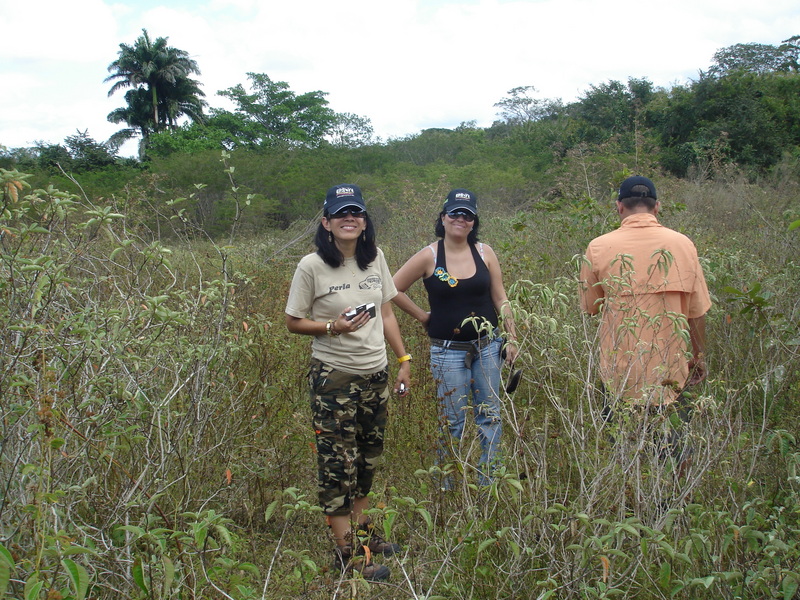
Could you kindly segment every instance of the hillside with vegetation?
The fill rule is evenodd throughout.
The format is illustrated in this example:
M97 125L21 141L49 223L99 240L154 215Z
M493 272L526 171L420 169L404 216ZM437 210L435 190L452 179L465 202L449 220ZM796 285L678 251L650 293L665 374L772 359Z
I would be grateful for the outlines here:
M537 99L531 86L516 87L497 103L498 119L492 126L428 130L400 139L374 140L368 118L329 111L322 91L299 94L264 74L248 74L249 83L220 92L239 107L233 112L210 109L189 76L197 66L147 33L110 65L111 81L132 83L137 53L160 52L189 81L129 86L125 107L112 115L127 126L114 141L99 143L82 131L58 144L0 151L0 599L210 598L561 599L568 598L793 599L800 588L800 301L800 82L797 37L778 45L742 44L718 51L713 66L686 85L661 90L644 78L595 84L575 103ZM438 490L436 393L427 366L427 335L406 314L396 311L412 362L412 394L391 399L386 451L374 485L373 518L404 552L384 561L394 573L387 584L371 584L330 571L330 547L316 503L316 464L305 378L310 339L286 332L283 309L295 264L310 251L326 188L342 181L361 185L391 270L433 239L434 222L448 189L466 186L480 197L481 238L498 252L520 337L522 383L504 402L505 468L488 490L474 485L474 460L442 466L459 480L455 492ZM602 428L592 341L597 322L578 310L577 267L588 240L617 226L613 190L630 174L646 174L658 185L663 223L689 235L697 245L714 304L708 316L708 379L697 392L691 431L693 463L681 478L633 439L611 445ZM118 159L119 139L141 139L139 159ZM424 291L417 285L409 291L424 306Z

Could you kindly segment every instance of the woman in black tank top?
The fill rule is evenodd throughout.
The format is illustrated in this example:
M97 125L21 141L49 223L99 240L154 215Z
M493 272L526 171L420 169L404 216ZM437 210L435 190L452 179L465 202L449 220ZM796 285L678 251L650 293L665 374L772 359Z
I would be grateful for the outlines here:
M394 299L395 304L420 322L426 329L431 341L430 366L435 381L443 429L438 452L440 465L460 461L464 468L457 470L465 473L470 471L469 457L462 451L472 445L462 441L467 410L474 414L482 451L477 467L478 484L490 484L492 471L501 463L501 405L499 393L503 342L499 332L500 317L509 342L506 346L506 361L512 365L517 355L514 324L497 258L490 246L478 242L479 221L475 194L465 189L454 189L449 193L436 222L435 233L440 239L411 257L393 277L398 294ZM426 288L430 313L419 307L404 293L420 278ZM452 487L452 477L442 481L445 488Z

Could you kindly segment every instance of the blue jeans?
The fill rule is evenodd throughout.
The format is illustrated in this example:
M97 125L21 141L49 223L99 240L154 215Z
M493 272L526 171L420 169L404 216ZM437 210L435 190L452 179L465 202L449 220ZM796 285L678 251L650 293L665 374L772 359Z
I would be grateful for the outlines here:
M481 448L479 485L488 485L491 481L491 470L500 459L502 430L501 417L501 403L499 393L500 380L502 339L496 338L480 349L475 356L469 369L465 364L466 351L432 345L430 351L430 364L433 377L437 387L442 433L440 437L439 460L445 463L451 446L456 448L457 457L464 451L463 435L467 411L471 409L476 423ZM445 436L445 428L450 436Z

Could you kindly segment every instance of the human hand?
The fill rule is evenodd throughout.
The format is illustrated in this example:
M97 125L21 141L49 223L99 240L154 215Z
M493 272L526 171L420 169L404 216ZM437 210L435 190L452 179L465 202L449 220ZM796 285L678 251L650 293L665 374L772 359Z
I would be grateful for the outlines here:
M519 354L519 349L515 340L513 340L506 343L504 347L504 354L505 362L509 367L513 365L517 358Z
M364 311L351 318L347 318L346 313L350 311L352 307L349 307L339 315L334 322L334 328L337 333L342 334L353 333L365 325L371 318L370 314L366 311Z
M406 396L410 390L410 361L404 361L400 366L399 371L394 385L393 392L401 396Z
M687 382L687 386L693 386L698 384L707 378L707 369L704 358L702 356L693 358L689 362L689 372L690 370L689 378Z

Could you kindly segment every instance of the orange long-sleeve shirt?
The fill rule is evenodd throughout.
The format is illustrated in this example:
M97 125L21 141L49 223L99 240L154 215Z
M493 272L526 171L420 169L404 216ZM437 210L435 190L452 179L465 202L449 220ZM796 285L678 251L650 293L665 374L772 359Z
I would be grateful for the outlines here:
M615 396L649 404L671 403L689 378L688 355L690 348L687 320L703 316L711 306L711 300L694 244L688 237L659 224L654 214L638 213L626 217L617 230L596 238L589 244L581 274L581 308L591 314L601 313L601 322L597 333L600 352L600 375L609 392Z

